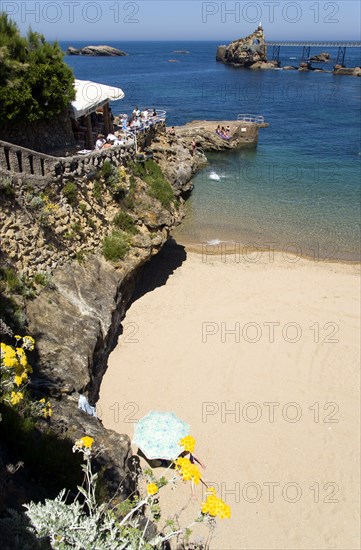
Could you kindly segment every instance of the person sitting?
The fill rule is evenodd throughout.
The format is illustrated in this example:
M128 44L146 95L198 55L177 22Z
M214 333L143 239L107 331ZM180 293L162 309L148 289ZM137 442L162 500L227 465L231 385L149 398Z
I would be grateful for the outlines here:
M221 130L220 125L218 125L215 131L219 136Z
M106 142L104 135L100 134L97 136L97 140L95 145L95 149L98 150L102 149Z
M168 133L170 136L174 136L176 135L175 128L176 127L172 126Z
M155 108L153 108L152 116L155 117L157 116L157 112Z
M141 114L139 109L136 105L132 113L133 117L133 120L135 120L140 117L140 113Z
M141 114L141 118L145 119L146 121L148 118L149 112L147 107Z

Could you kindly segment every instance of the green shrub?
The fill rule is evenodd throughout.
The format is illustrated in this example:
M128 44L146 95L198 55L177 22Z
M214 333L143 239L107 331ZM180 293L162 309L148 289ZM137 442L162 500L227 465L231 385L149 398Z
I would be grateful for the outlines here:
M81 226L80 222L76 222L71 225L71 228L74 233L79 233L81 230Z
M73 182L68 182L64 185L63 190L63 194L66 198L67 200L70 205L74 205L76 202L78 191L76 184Z
M34 281L36 285L42 286L46 288L50 288L52 287L51 278L50 274L45 272L39 272L34 275Z
M139 232L138 231L134 224L134 221L131 216L127 213L123 211L119 211L116 215L113 220L113 224L119 229L126 232L131 234L135 234Z
M0 193L9 198L14 196L15 195L15 191L9 178L2 177L1 179L0 177Z
M125 255L129 249L129 244L127 238L125 234L118 231L113 231L112 233L104 238L102 251L105 258L110 261L115 261L123 259Z
M95 199L99 201L102 199L102 186L100 182L96 180L94 184L93 194Z
M84 263L86 255L84 251L82 250L80 250L76 252L76 258L79 264L80 263Z
M175 199L173 189L169 182L165 178L161 169L155 161L149 159L144 163L133 163L131 167L133 175L137 176L144 180L149 185L149 195L154 198L160 201L163 207L168 208Z
M5 290L11 293L18 294L26 298L33 298L35 294L32 283L27 279L23 276L18 276L14 270L15 269L2 267L0 269L0 287Z
M98 179L103 178L105 181L106 186L109 190L114 198L118 199L123 197L125 194L125 190L122 182L123 178L118 168L112 164L108 161L105 161L102 166L99 170L97 176Z
M113 170L115 167L109 162L111 161L106 160L100 168L99 168L97 176L100 177L102 177L106 179L112 175L113 174Z
M72 70L63 60L64 54L57 42L48 43L43 36L30 30L26 37L22 37L17 26L5 13L0 13L0 50L1 54L0 73L0 120L6 123L17 122L21 124L44 119L50 120L63 111L75 97L74 82L74 76Z

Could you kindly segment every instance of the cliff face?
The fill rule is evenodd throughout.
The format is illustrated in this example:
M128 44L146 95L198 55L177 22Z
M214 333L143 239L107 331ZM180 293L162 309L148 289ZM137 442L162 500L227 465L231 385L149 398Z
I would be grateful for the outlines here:
M217 51L216 58L218 61L240 67L251 67L253 64L261 62L267 62L267 50L265 44L265 38L263 29L260 25L255 31L255 32L244 38L238 39L232 42L227 46L219 46Z
M140 164L130 164L125 169L102 167L93 174L76 178L65 184L42 186L41 191L26 182L0 177L0 234L3 245L0 258L2 273L17 272L37 292L37 296L23 301L23 314L26 318L27 330L36 340L37 359L32 385L50 397L53 407L51 430L72 441L86 434L94 437L98 449L102 449L96 460L102 470L110 491L114 491L121 486L120 496L129 494L133 484L127 465L131 450L129 437L104 429L101 422L78 408L79 395L85 395L92 405L96 402L110 351L116 342L127 305L132 295L136 279L143 264L158 252L168 238L171 229L179 223L183 216L183 200L179 195L190 187L189 179L205 160L203 155L192 156L187 145L180 140L175 143L164 134L155 137L156 159L162 165L173 188L160 177L155 164L148 165L152 175ZM120 233L126 251L119 259L107 261L103 254L106 237L114 232ZM15 289L13 296L20 305L22 300ZM114 170L122 175L116 179Z

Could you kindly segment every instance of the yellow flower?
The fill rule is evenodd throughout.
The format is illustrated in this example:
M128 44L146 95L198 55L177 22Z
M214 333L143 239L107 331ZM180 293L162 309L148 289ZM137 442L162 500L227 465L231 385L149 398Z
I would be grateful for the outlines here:
M196 484L200 483L201 477L201 473L196 465L191 463L189 459L184 457L179 457L175 462L175 467L185 481L192 480Z
M75 442L75 444L78 448L82 448L91 449L92 446L94 442L94 440L92 437L88 436L84 436Z
M47 399L43 398L39 400L40 403L44 403L45 405L46 400Z
M192 453L194 452L195 444L195 439L193 436L189 435L187 435L179 441L179 443L184 449L184 450L189 452Z
M148 495L155 495L158 491L158 486L154 483L151 483L147 484L147 491Z
M27 358L25 352L23 348L16 348L16 351L19 362L22 367L26 367L27 365Z
M221 520L222 519L228 519L231 515L231 511L230 506L226 504L223 500L216 496L216 492L213 487L207 490L208 495L205 502L203 502L201 506L201 510L203 514L208 514L213 517L219 516Z
M45 419L46 418L51 417L52 415L52 410L49 406L49 408L46 408L42 409L42 413Z
M21 385L22 381L22 376L16 375L14 378L14 383L19 387Z
M32 351L34 348L35 344L35 340L31 336L27 335L23 337L23 348Z
M21 375L22 382L24 382L28 379L28 375L27 372L24 371Z
M15 350L10 346L3 343L1 343L1 362L4 367L11 368L16 367L18 364L18 359Z
M24 396L22 392L14 392L14 390L11 394L11 396L10 401L12 405L15 405L19 403L24 397Z
M22 337L18 335L16 335L13 337L17 340L21 340Z

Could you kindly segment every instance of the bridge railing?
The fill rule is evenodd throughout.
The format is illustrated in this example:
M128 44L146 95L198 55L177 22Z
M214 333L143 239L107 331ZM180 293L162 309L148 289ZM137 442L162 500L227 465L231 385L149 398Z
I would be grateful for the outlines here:
M237 120L239 121L250 122L260 124L264 123L264 118L262 115L244 114L238 114L237 116Z

